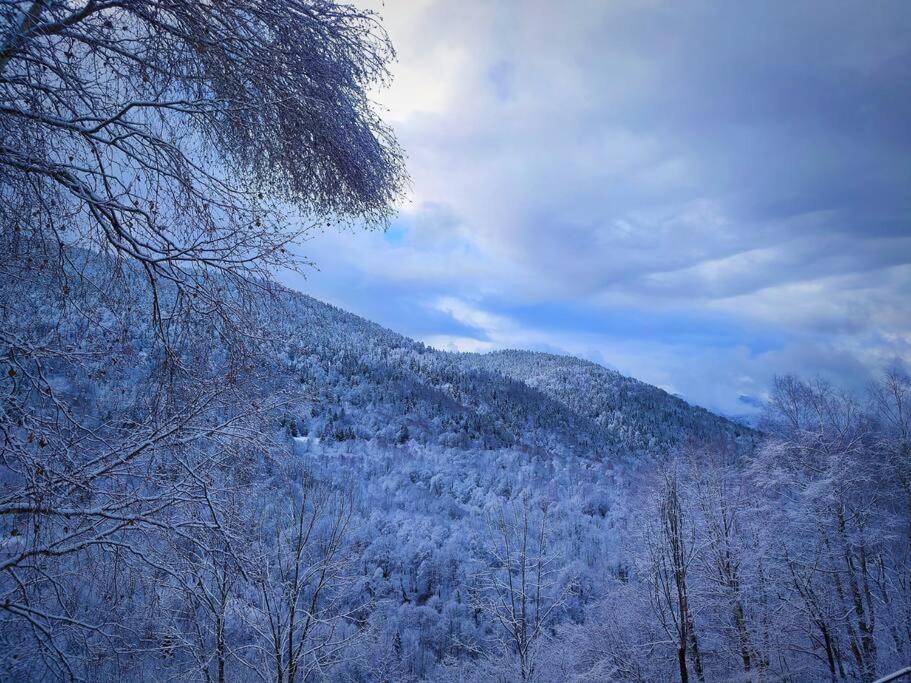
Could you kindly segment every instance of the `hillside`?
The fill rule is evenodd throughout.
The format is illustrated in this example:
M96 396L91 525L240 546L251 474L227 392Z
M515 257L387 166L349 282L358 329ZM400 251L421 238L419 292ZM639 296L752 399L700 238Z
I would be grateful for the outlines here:
M305 295L291 294L285 315L273 324L291 371L316 397L309 415L292 416L295 434L337 439L367 439L389 444L404 434L422 444L483 449L514 447L592 458L666 452L686 437L744 436L749 430L644 383L581 359L522 351L506 351L483 354L452 353L436 350Z
M15 511L3 557L26 558L20 528L50 553L93 542L92 561L119 571L85 573L82 554L70 552L53 582L37 571L32 595L68 616L67 637L94 620L119 625L85 646L87 680L193 680L222 633L232 649L231 680L252 680L272 665L261 654L277 600L285 599L295 531L310 513L317 540L306 552L307 577L325 567L337 573L318 602L321 624L311 637L321 681L510 681L511 649L503 644L502 598L503 548L521 538L526 520L533 531L532 554L546 559L547 632L537 646L541 680L665 680L677 661L661 629L663 604L654 602L655 581L669 565L658 554L668 509L664 457L692 439L678 464L687 544L692 544L692 596L711 680L727 680L738 665L724 600L711 552L735 553L752 586L764 585L772 544L793 540L811 568L818 559L801 545L822 504L814 497L840 481L860 505L877 492L877 538L896 537L904 517L892 514L896 497L890 459L878 457L890 437L886 432L864 436L865 448L811 473L799 471L805 460L819 457L810 425L806 455L792 458L792 448L613 370L577 358L514 350L481 354L441 352L333 306L279 287L266 287L250 303L249 327L233 337L227 322L203 315L168 331L182 368L177 378L147 315L150 291L140 272L86 252L71 252L63 277L49 277L43 267L27 282L0 272L7 298L0 310L8 351L6 411L15 418L44 394L54 402L17 427L24 468L4 471L3 482L63 511L48 520ZM777 564L773 586L784 597L749 603L743 617L769 653L801 641L786 566ZM794 385L793 391L838 413L846 409L811 387ZM28 679L29 660L11 660L1 666L11 680ZM734 528L744 535L721 547L713 529ZM77 608L61 599L64 581L84 596ZM807 658L795 680L818 680L816 664ZM72 492L92 477L102 481L91 494ZM11 636L11 649L28 650L28 634ZM187 405L197 412L173 437ZM860 436L877 420L864 418L854 428ZM175 304L165 288L158 293L163 307ZM200 541L167 532L194 529ZM175 635L195 631L198 639L175 642ZM209 439L213 423L233 425ZM736 525L716 525L734 510ZM57 405L66 406L66 422L57 418ZM174 391L186 397L177 409Z
M209 385L219 389L211 417L224 419L242 408L238 403L283 394L293 398L248 426L259 435L234 447L208 445L191 453L201 465L191 471L192 483L205 471L239 526L263 535L242 545L252 566L272 553L287 505L308 481L344 496L354 508L345 543L345 574L331 605L340 613L357 615L338 624L352 643L330 680L439 680L455 666L476 664L478 647L496 637L496 623L476 607L478 581L491 567L492 514L524 500L535 516L548 510L555 585L574 587L551 617L555 626L582 624L613 578L629 572L622 550L641 463L649 464L689 436L742 439L749 430L677 399L658 389L584 360L522 351L470 354L441 352L306 295L275 288L256 301L256 319L264 333L253 356L223 348L213 321L200 317L181 352L192 362L183 385L192 395ZM9 304L3 311L6 334L30 334L41 347L78 350L75 364L49 358L42 371L57 394L99 439L95 449L107 454L107 434L139 442L160 427L146 418L163 399L158 378L169 372L146 314L149 293L142 277L125 266L115 273L107 262L84 252L73 253L70 279L62 281L39 274L26 288L14 280L5 283ZM116 606L116 619L133 626L111 636L124 647L140 632L155 668L165 678L183 677L189 659L169 656L171 633L187 627L182 596L188 585L177 582L171 590L174 607L158 612L140 590ZM144 463L117 475L129 491L151 467L166 473L164 491L170 491L170 468L186 456L182 445L166 440ZM150 534L142 541L175 578L198 571L199 557L181 555L187 548ZM248 612L249 596L239 584L227 630L240 649L248 646L259 612ZM81 427L50 447L93 462ZM87 615L100 605L110 614L105 576L84 590ZM168 506L169 524L194 524L198 506L183 510L183 492ZM132 659L106 662L108 678L141 679ZM67 290L89 304L92 318L68 305ZM120 498L112 498L115 519L122 514ZM108 291L130 292L129 298L113 300ZM232 498L235 485L243 488L242 503ZM73 534L64 518L57 534ZM143 581L143 565L131 577Z
M572 357L526 351L507 350L466 356L465 362L468 366L497 373L520 381L544 395L558 401L572 411L606 431L609 439L617 448L628 452L665 451L678 445L682 435L705 439L728 435L740 436L743 430L707 410L690 405L683 400L662 390L589 361Z

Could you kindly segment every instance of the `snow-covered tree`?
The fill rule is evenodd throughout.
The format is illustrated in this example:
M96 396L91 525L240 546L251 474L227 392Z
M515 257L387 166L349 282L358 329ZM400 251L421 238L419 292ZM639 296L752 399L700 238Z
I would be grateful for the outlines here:
M267 373L267 359L278 341L262 326L262 305L273 289L266 278L276 266L294 266L290 243L316 223L350 219L382 224L405 181L401 151L371 106L367 90L386 79L392 48L376 16L347 5L320 0L274 3L246 0L215 2L9 0L0 4L0 443L0 518L6 531L0 549L0 628L6 640L4 673L13 678L133 677L138 657L161 634L139 628L147 613L112 612L108 603L132 582L144 586L136 604L178 615L176 594L190 595L195 624L211 623L217 672L223 670L230 646L225 629L230 594L245 561L228 525L231 502L275 446L269 424L301 395L298 388ZM175 634L162 637L167 653L187 652ZM188 626L187 612L171 625ZM187 593L186 572L197 578Z

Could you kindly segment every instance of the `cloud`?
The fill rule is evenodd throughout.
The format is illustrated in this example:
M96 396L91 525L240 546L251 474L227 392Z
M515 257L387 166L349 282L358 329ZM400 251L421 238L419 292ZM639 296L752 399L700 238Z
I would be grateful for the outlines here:
M773 372L841 369L853 379L890 357L909 357L911 281L911 92L903 85L911 65L911 5L896 1L876 5L814 2L770 6L766 3L543 2L456 3L425 0L378 6L399 52L395 83L378 96L409 155L413 192L389 235L324 235L304 246L321 268L302 286L401 331L459 348L538 344L570 352L598 354L630 374L645 374L687 396L709 397L719 405L737 401L738 382L717 383L719 371L748 380L742 393L756 395ZM638 321L653 318L655 336L646 343L637 334ZM482 325L454 303L497 317ZM718 362L713 337L724 328L724 362ZM595 327L609 317L614 327L608 342ZM571 308L578 314L569 328L561 311Z
M471 334L429 335L422 340L435 348L456 351L488 351L493 349L520 348L573 355L589 359L656 385L673 394L680 394L692 402L729 414L755 412L764 398L774 376L798 368L808 376L826 378L850 389L860 391L866 388L872 378L869 366L862 362L857 351L829 341L800 337L788 339L779 344L751 348L718 330L712 336L709 321L699 325L701 333L698 343L680 342L679 322L653 324L652 329L664 333L650 336L645 328L631 333L628 327L595 331L568 330L560 326L529 326L517 319L486 310L471 302L445 297L433 302L431 307L450 316Z
M471 352L475 353L491 351L498 347L492 342L479 340L471 337L464 337L453 335L431 335L422 340L428 345L439 350L454 352Z

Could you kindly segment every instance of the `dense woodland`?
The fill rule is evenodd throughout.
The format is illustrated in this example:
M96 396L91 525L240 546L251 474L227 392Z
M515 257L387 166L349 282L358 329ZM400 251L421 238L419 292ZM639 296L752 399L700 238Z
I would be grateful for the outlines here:
M911 381L900 366L887 369L866 394L853 396L818 380L778 379L757 430L733 422L588 361L518 350L479 355L440 352L269 281L274 269L292 265L290 242L329 221L382 226L406 182L402 152L364 93L385 80L393 51L376 16L334 2L233 0L205 5L177 0L1 1L0 16L0 676L5 680L192 681L871 681L911 661Z
M911 635L909 442L911 382L896 368L865 396L852 398L823 383L781 378L758 432L727 421L656 389L585 361L536 353L453 354L437 351L311 298L277 289L261 301L261 327L274 330L253 361L233 378L229 356L203 328L185 350L198 370L227 378L214 395L180 400L198 411L143 425L142 419L175 399L161 390L177 391L153 345L155 333L137 312L142 301L112 309L88 292L78 294L110 323L103 331L87 324L53 290L60 284L36 275L12 297L23 316L4 321L82 351L76 363L8 355L7 406L41 376L87 433L32 424L19 452L5 451L5 489L30 486L31 506L6 504L4 666L13 678L159 679L172 678L383 680L869 680L906 662ZM132 462L102 448L110 432L144 450ZM146 293L139 278L120 273L140 300ZM104 268L98 257L84 253L83 270ZM237 408L261 401L253 414ZM52 449L69 457L58 464Z

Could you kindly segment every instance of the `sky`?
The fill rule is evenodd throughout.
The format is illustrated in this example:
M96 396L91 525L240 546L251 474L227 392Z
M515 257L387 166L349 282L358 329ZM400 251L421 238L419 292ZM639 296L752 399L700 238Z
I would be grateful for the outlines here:
M287 284L441 349L469 351L522 348L583 356L725 414L752 413L777 373L827 378L856 391L886 366L911 356L911 2L706 2L391 0L358 4L378 11L398 53L391 86L374 96L406 152L412 186L386 232L356 230L315 234L299 251L317 265L303 277L285 276Z

